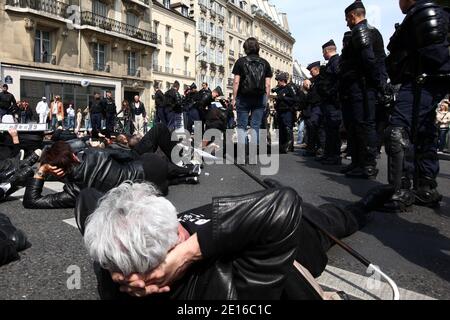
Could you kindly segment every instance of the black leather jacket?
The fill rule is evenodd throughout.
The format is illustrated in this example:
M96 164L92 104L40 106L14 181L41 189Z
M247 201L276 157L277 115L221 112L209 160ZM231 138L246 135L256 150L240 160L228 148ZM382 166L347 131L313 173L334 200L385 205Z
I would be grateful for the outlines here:
M205 226L197 231L200 246L205 260L204 264L197 267L187 276L173 293L171 298L186 300L280 300L296 255L298 243L298 236L297 232L302 216L301 208L302 200L294 190L289 188L282 188L243 196L219 198L213 199L211 223Z
M23 202L24 208L36 209L74 208L76 199L82 189L87 188L94 188L102 192L106 192L129 180L134 181L141 181L145 179L144 170L141 161L134 161L126 163L115 158L116 154L112 151L99 149L86 149L76 154L81 162L64 179L65 186L63 192L43 196L42 191L44 184L44 180L34 179L30 180L26 188Z

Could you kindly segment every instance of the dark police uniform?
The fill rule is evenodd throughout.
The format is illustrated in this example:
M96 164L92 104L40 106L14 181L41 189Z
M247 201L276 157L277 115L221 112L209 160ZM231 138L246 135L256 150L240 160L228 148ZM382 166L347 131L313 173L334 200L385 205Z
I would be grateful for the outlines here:
M389 75L393 84L401 84L396 103L393 109L389 122L389 127L386 132L387 142L386 148L389 156L389 183L395 186L397 191L393 198L390 209L398 211L405 210L414 203L427 206L437 206L443 197L437 192L437 185L436 178L439 172L439 163L437 153L437 141L436 112L437 104L449 90L449 84L441 81L431 79L433 75L450 74L449 42L447 38L449 30L449 15L442 8L430 1L419 0L409 9L405 18L392 37L388 47L390 54L387 60L387 64ZM418 76L424 74L430 75L421 83L417 81ZM411 181L414 177L415 198L411 190Z
M0 92L0 124L2 121L2 117L7 114L11 114L16 106L16 102L15 98L12 94L8 92L4 93L5 92Z
M178 115L182 113L183 112L182 107L182 97L178 91L174 88L169 89L165 94L165 104L166 118L168 122L167 126L171 130L175 130L177 125L176 123Z
M372 178L377 176L378 172L376 168L377 146L376 124L375 120L377 95L385 89L386 81L384 60L386 56L382 37L379 31L368 24L367 20L363 20L351 29L351 33L346 34L345 45L342 51L340 63L340 93L344 122L346 126L351 153L352 161L351 171L347 172L348 177ZM355 4L362 6L362 2L355 2Z
M155 93L155 101L156 113L156 117L155 122L158 123L162 123L167 126L167 121L164 106L165 108L165 101L164 94L159 88Z
M322 111L324 115L324 120L326 137L325 142L325 151L323 163L326 164L340 164L340 149L341 145L340 132L340 128L342 121L342 114L338 100L338 77L340 56L337 54L331 58L321 72L320 76L320 80L318 84L318 90L322 100ZM331 41L323 46L324 50L327 46L334 45L334 41Z
M304 155L311 156L320 155L320 151L324 149L326 136L323 126L323 122L322 101L319 91L320 73L319 76L309 79L312 83L311 87L306 96L306 109L304 113L305 124L307 131L307 153ZM316 62L309 65L307 69L311 71L312 68L320 66L320 62Z
M103 101L100 99L97 100L95 99L89 103L89 108L92 127L92 131L94 136L97 136L98 134L102 129L102 122L105 112Z
M280 133L280 153L286 153L290 151L294 151L294 132L293 132L295 117L295 106L297 102L297 92L295 86L292 84L287 84L284 86L280 86L273 90L277 93L276 100L275 109L277 113L277 120L278 126ZM284 74L277 75L276 81L281 80L288 81L288 75Z

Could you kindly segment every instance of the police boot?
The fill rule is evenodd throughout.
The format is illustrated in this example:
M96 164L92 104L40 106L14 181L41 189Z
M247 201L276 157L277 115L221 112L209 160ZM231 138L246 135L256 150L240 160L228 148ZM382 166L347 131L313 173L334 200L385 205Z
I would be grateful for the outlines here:
M385 203L381 211L391 213L398 213L411 212L413 206L415 201L414 193L410 190L406 189L401 189L396 191L389 202Z
M431 208L435 208L440 206L440 202L443 200L443 196L437 191L437 183L435 179L427 177L418 179L418 185L417 190L414 191L415 197L415 205L422 206Z
M17 171L15 168L11 168L8 170L4 171L0 173L0 182L4 182L9 180Z
M20 162L20 168L29 167L31 167L39 161L42 154L42 151L39 149L37 149L29 156Z
M367 166L365 167L359 167L347 173L346 172L346 176L350 178L367 179L371 180L376 179L379 172L379 171L376 167L372 166Z

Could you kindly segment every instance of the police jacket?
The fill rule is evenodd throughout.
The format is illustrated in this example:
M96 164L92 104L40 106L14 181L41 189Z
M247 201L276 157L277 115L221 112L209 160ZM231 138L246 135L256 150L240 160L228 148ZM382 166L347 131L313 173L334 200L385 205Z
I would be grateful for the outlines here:
M319 76L319 80L317 86L318 93L321 97L323 101L329 103L333 103L333 104L337 103L338 89L338 85L339 65L340 57L337 53L335 56L331 57L326 66L322 68Z
M163 108L164 106L164 95L162 91L161 90L157 90L155 94L155 102L156 108Z
M450 67L449 44L448 38L449 28L449 14L440 7L431 1L423 0L419 0L410 8L404 20L391 38L388 47L390 54L387 59L387 65L390 78L394 84L409 82L419 75L424 73L429 74L450 73Z
M105 112L104 105L102 100L94 100L89 103L89 109L91 114L97 114L101 113L104 114Z
M42 191L44 184L44 180L34 179L30 180L26 188L23 202L24 208L38 209L73 208L75 205L76 199L82 189L89 188L94 188L102 192L106 192L118 186L125 181L133 181L144 180L145 176L143 167L141 161L134 161L126 163L114 159L114 154L107 150L93 149L85 149L78 153L77 156L81 163L75 166L67 175L64 179L65 184L62 192L43 196Z
M277 112L294 112L298 101L296 88L295 88L293 84L287 84L286 86L282 87L278 87L277 92L275 108Z
M165 108L169 110L170 111L177 113L181 113L182 111L182 98L179 92L174 88L172 88L165 93Z
M367 87L378 89L382 89L385 85L387 78L385 63L386 54L385 53L383 39L379 31L368 24L367 20L363 20L355 26L353 28L346 44L343 48L340 63L340 71L339 76L343 86L347 86L352 83L364 81Z
M102 107L105 112L111 114L115 114L117 113L117 109L116 106L115 101L111 99L112 100L107 99L103 99L101 103L102 103Z
M16 106L16 101L14 97L11 93L7 92L7 93L0 92L0 109L6 110L8 111L14 109Z
M204 91L200 91L198 94L197 108L203 113L205 113L206 112L208 108L214 100L212 96L212 92L211 92L208 90L202 90Z

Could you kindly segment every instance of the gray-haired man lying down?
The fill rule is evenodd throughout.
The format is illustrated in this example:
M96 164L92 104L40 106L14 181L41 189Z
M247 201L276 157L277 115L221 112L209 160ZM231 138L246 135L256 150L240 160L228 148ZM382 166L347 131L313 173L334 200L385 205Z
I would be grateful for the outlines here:
M310 293L302 278L293 266L294 260L298 261L316 277L322 273L327 263L326 251L333 245L329 240L303 218L301 212L339 238L349 236L364 226L368 218L368 213L384 203L392 195L393 189L389 187L377 188L361 201L343 208L331 205L316 207L302 203L300 196L291 188L283 187L272 181L265 181L272 184L272 189L248 195L213 199L212 204L178 215L173 205L161 196L152 185L126 183L111 191L102 198L102 194L92 189L82 190L75 210L77 222L82 233L89 253L95 262L100 295L102 299L118 299L134 297L146 297L152 299L208 300L225 299L256 300L279 299L312 299L317 297Z

